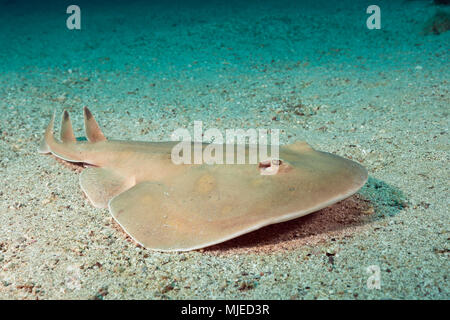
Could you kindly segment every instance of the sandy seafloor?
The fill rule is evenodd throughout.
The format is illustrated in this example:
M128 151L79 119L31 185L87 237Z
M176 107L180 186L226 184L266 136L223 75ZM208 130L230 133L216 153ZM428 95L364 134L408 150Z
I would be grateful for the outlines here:
M22 5L10 0L0 4L0 299L329 299L449 299L449 55L450 33L423 35L424 22L438 9L428 1L377 1L382 13L382 30L368 30L365 25L367 1L341 1L337 4L316 0L294 4L286 1L183 3L109 2L109 6L78 1L82 11L82 31L67 31L65 8L71 3ZM168 140L175 127L193 127L193 120L202 120L204 128L280 128L282 144L306 139L314 148L356 160L369 169L369 181L356 196L309 216L266 228L208 249L183 253L157 253L138 246L121 231L106 209L96 209L87 201L78 184L79 172L35 151L53 111L70 110L77 136L83 136L82 106L90 107L108 138L153 141ZM367 267L374 265L380 267L381 289L367 288Z

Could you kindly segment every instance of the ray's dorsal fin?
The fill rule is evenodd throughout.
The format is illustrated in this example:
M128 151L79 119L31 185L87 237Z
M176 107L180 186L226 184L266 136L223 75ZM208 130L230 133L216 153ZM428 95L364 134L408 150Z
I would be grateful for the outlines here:
M90 111L87 107L83 107L84 113L84 118L86 134L87 138L89 142L94 142L105 141L106 139L102 132L101 132L100 128L95 119Z
M61 133L60 137L63 142L76 142L76 139L74 135L72 125L70 119L69 113L65 109L62 118Z

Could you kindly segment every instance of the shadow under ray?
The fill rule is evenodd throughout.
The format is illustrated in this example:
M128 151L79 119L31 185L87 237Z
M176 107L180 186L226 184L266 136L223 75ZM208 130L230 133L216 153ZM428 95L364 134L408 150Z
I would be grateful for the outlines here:
M356 228L386 217L395 215L407 206L402 191L380 180L370 177L365 186L356 194L333 205L308 215L285 222L267 226L255 231L216 245L203 249L204 252L214 254L239 253L265 253L298 248L302 246L325 242L334 241L338 238L350 237L357 232Z

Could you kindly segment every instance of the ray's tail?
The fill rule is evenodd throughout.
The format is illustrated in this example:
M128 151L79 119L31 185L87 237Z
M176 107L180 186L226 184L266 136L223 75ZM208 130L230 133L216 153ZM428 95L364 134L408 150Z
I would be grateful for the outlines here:
M47 127L43 138L38 149L38 152L43 154L52 153L61 158L68 161L82 162L84 160L80 158L80 154L77 150L77 140L75 137L70 119L69 113L65 109L62 116L60 140L55 139L53 131L55 116L55 111ZM84 119L86 135L89 142L92 143L98 142L106 140L90 110L86 107L84 107Z
M38 152L44 154L50 153L51 152L50 148L49 143L55 141L53 134L54 121L56 112L55 110L50 121L45 131L43 139L42 139L38 148Z

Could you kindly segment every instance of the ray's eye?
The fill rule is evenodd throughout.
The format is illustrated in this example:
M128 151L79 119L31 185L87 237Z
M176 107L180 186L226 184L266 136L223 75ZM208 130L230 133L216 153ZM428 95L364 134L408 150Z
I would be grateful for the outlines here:
M270 159L268 160L267 160L259 162L258 166L261 175L273 175L277 173L280 166L282 165L283 161L279 159Z
M268 160L259 162L259 168L267 168L272 166L273 165L278 166L282 164L282 160L276 159L271 159L273 160Z
M272 165L278 166L282 165L283 161L282 163L282 160L278 159L274 159L271 161Z

